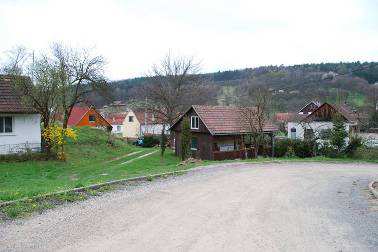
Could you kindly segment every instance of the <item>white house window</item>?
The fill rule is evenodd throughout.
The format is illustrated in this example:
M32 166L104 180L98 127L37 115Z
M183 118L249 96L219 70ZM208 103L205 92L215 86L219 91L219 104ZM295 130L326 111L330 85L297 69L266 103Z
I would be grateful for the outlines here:
M191 116L191 129L199 129L199 120L198 116Z
M121 130L121 126L119 125L117 125L117 132L120 132Z
M134 121L134 117L133 116L129 116L128 118L128 122L133 122Z
M296 139L296 128L292 127L294 128L291 128L290 132L291 134L290 138L292 139Z
M12 117L0 117L0 133L12 133L13 131L13 122Z
M94 123L95 121L95 115L89 115L89 121L90 123Z

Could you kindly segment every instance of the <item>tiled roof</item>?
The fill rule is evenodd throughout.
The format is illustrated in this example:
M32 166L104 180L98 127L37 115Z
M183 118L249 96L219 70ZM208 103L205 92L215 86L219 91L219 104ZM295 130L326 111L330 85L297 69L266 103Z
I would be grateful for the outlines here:
M112 125L122 125L126 116L126 114L115 114L117 115L113 115L106 118L107 121Z
M222 134L234 134L247 133L251 131L247 121L243 118L243 112L242 108L237 107L225 106L212 106L194 105L193 108L207 128L213 135ZM262 130L265 132L277 131L279 129L269 122L266 122Z
M274 117L274 120L280 122L287 122L293 120L295 117L295 113L292 113L289 112L285 113L276 113Z
M38 113L35 109L22 103L21 99L21 95L17 93L14 89L12 85L12 81L16 78L8 75L0 75L0 113Z
M147 124L148 125L157 124L161 124L162 122L162 120L157 116L150 112L146 112L142 110L135 110L133 111L140 124L143 125Z
M68 126L76 126L87 112L90 108L86 106L81 107L79 106L74 106L72 110L71 114L68 120Z

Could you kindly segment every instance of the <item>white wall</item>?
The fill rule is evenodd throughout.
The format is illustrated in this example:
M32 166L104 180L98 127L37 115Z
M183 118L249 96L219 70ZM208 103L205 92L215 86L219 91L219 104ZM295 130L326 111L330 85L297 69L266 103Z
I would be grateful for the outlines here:
M112 125L112 133L115 134L122 134L123 132L123 125L116 125ZM119 126L122 128L118 131L117 128Z
M0 114L0 116L12 116L13 120L13 133L0 133L0 154L6 154L10 152L15 152L9 149L9 145L22 144L28 143L34 145L32 146L37 146L41 144L41 135L40 118L40 114Z
M138 138L140 135L140 124L136 116L133 111L130 110L127 114L124 120L123 125L123 137L128 138ZM132 116L133 118L133 122L129 122L129 117Z
M315 122L305 123L289 122L287 128L288 134L288 138L292 139L291 138L291 129L294 128L296 129L296 139L304 139L304 133L305 129L313 129L314 132L316 136L320 136L319 135L322 130L330 129L334 127L332 122ZM345 129L348 133L349 131L350 124L345 123Z
M160 135L163 129L163 124L153 124L151 125L142 125L140 126L141 130L141 134L147 134ZM169 126L170 125L165 125L165 133L168 134L169 132L168 130Z

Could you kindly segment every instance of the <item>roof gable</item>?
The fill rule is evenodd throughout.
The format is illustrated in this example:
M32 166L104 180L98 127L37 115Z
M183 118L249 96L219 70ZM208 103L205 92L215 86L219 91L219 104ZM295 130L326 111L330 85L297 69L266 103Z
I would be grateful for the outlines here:
M340 106L332 105L328 103L323 103L319 108L314 111L309 115L302 120L306 122L313 121L332 121L335 115L340 114L345 121L350 122L352 121L350 115L348 115L346 110L341 108Z
M299 114L303 113L304 114L312 113L314 111L320 107L320 102L316 101L311 101L298 111Z
M19 76L1 75L0 76L0 113L25 113L29 114L34 113L38 113L35 109L22 103L22 97L14 88L12 82ZM22 78L26 78L21 76L20 76Z
M90 108L86 106L82 107L78 106L74 106L72 109L70 116L68 120L68 125L70 126L74 126L78 124L85 115L90 109Z

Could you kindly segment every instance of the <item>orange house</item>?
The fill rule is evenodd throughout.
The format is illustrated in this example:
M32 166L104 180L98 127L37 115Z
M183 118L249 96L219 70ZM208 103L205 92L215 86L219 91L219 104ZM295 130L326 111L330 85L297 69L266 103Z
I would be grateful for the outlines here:
M109 130L113 129L112 128L111 124L98 112L93 108L90 108L86 106L83 107L79 106L75 106L72 110L71 114L68 120L68 126L72 127L75 126L80 127L80 126L101 127L105 127Z

